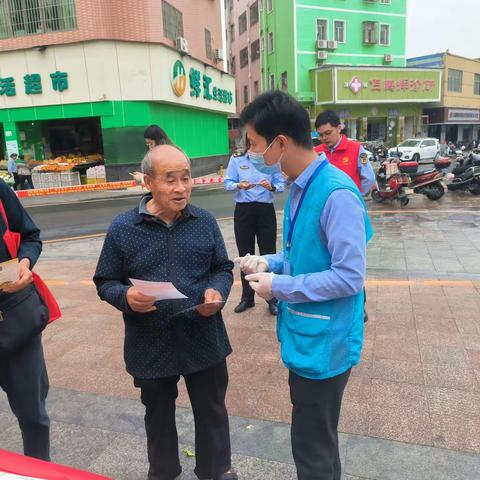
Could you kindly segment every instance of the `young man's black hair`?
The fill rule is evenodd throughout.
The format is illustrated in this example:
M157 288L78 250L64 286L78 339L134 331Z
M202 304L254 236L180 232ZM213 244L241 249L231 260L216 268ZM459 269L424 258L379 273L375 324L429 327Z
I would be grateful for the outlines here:
M265 138L269 144L279 135L284 135L290 137L297 145L308 149L312 148L312 143L310 129L310 119L307 110L291 96L281 91L269 91L259 96L244 108L241 114L240 119L243 124L250 124L258 134Z
M341 122L339 117L337 113L336 112L331 110L327 110L319 114L316 119L315 124L315 129L317 129L321 126L324 125L329 124L333 127L335 127L339 126Z

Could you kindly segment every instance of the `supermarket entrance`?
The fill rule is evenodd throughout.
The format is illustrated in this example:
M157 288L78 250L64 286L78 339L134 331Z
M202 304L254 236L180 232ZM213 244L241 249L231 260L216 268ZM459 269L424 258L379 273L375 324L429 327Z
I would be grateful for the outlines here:
M102 132L99 117L63 119L45 121L21 122L18 126L25 162L31 170L34 188L50 188L68 186L105 181L105 169L104 165Z

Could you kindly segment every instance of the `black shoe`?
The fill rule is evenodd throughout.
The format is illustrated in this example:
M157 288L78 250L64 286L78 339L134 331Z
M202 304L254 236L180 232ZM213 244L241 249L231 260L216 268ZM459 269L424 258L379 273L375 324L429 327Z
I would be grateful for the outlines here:
M268 304L268 308L271 315L276 316L278 315L278 311L277 302L276 300L274 300L267 302Z
M247 301L243 300L234 308L234 312L237 313L241 313L245 311L250 308L254 307L255 305L254 301Z
M367 323L369 318L368 314L366 310L364 310L364 323Z

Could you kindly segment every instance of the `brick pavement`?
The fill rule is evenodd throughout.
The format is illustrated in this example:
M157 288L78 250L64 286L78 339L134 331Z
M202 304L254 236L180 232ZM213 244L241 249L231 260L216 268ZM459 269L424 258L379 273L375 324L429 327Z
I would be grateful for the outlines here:
M369 246L367 294L370 320L366 326L362 363L354 370L345 395L340 428L345 434L347 478L359 478L412 480L430 464L430 473L417 478L473 479L480 452L480 233L478 228L480 217L475 198L460 196L455 200L429 204L415 198L411 209L397 211L389 205L370 205L376 235ZM83 409L95 418L94 410L102 401L117 402L136 409L137 421L141 417L136 400L138 395L124 369L122 355L123 325L116 310L98 300L90 280L102 241L101 237L79 242L46 245L38 270L49 281L62 304L64 318L47 328L44 341L54 397L52 407L61 423L63 407L54 400L57 395L79 395L85 402L76 404L76 417L71 411L67 416L71 431L64 434L78 446L79 454L73 457L64 452L60 456L63 461L81 467L83 462L101 473L114 467L102 463L102 453L108 457L108 434L101 438L95 451L88 450L85 439L76 438L73 430L85 424ZM238 460L247 473L258 457L266 462L261 468L277 473L257 478L294 478L288 451L288 426L290 411L286 372L279 359L274 319L267 314L266 304L258 299L256 308L239 316L232 311L241 295L238 279L225 309L225 316L234 349L229 361L231 381L228 396L229 411L233 418L285 427L282 438L283 458L249 451L240 452ZM231 220L220 221L231 256L236 255ZM399 470L402 454L412 458L414 469ZM8 410L0 408L0 421L11 422ZM178 405L189 406L183 387ZM243 439L245 432L240 426L234 437ZM10 441L0 433L0 448ZM114 478L134 478L120 472ZM445 467L437 472L434 462ZM132 452L140 454L141 448L137 446ZM455 464L455 474L447 468ZM393 463L388 467L388 456Z

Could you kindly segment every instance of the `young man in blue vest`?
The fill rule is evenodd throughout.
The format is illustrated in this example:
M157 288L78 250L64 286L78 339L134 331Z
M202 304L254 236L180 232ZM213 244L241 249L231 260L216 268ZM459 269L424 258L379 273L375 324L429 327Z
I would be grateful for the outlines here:
M340 480L341 470L338 446L338 423L343 393L349 378L351 368L359 362L363 339L363 289L366 267L366 244L372 234L367 212L360 193L352 180L344 173L330 164L323 153L319 155L314 151L310 135L310 119L307 111L290 96L275 90L259 96L242 111L241 119L245 125L252 152L262 154L266 167L278 163L292 182L290 196L284 211L283 250L277 254L261 256L248 255L237 260L255 292L267 300L274 297L280 300L277 327L283 363L290 370L289 383L292 406L292 449L299 480Z

